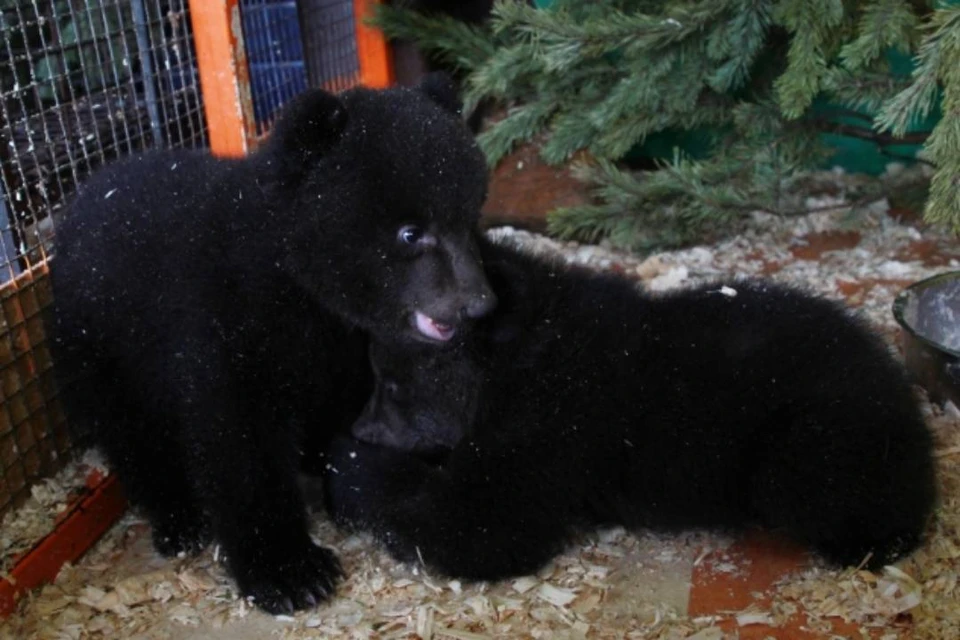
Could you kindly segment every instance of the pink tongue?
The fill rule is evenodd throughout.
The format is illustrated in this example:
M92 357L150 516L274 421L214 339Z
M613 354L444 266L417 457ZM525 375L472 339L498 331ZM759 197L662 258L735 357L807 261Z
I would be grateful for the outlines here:
M417 310L416 315L416 324L418 331L425 336L435 340L446 341L450 339L454 333L454 329L446 324L439 323Z

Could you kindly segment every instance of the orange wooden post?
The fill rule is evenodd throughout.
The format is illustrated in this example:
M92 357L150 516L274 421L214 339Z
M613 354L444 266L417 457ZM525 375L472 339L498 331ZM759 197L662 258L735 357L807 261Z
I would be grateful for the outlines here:
M384 35L380 30L366 24L365 19L373 14L375 6L381 0L354 0L354 8L357 50L360 69L360 84L372 88L384 88L390 86L394 83L394 77L393 68L389 45Z
M214 154L229 157L240 157L246 154L256 137L256 129L248 68L243 39L239 0L190 0L189 4L205 114L211 150Z

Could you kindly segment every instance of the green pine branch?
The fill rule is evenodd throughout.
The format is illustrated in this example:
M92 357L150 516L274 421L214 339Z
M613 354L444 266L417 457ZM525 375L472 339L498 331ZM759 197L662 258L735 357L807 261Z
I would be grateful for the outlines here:
M823 79L827 72L827 61L830 53L825 46L831 29L839 26L844 16L843 0L808 0L800 2L793 0L782 0L777 6L774 14L776 22L788 30L792 36L788 56L788 65L776 82L776 89L779 102L785 116L792 119L799 118L810 105L821 89Z
M926 145L927 157L937 168L931 180L929 196L925 208L925 218L931 222L945 224L955 232L960 233L960 63L960 7L941 8L936 12L935 23L939 25L937 46L940 50L941 63L938 74L943 87L942 116L932 132Z
M470 71L495 54L500 43L482 28L476 27L443 15L426 15L404 8L402 4L395 6L377 3L373 17L368 20L370 24L382 30L384 34L391 38L415 41L419 47L437 59L461 70Z
M542 100L512 108L506 117L500 122L499 126L490 129L478 136L478 143L488 159L493 165L511 152L515 145L532 140L537 135L556 108Z
M910 85L909 79L892 75L885 61L877 60L868 68L855 73L842 66L836 66L829 68L822 81L822 90L833 100L851 109L864 112L876 112Z
M507 107L507 116L484 131L478 139L491 164L500 161L520 143L535 141L548 164L563 164L587 151L592 161L575 172L594 187L595 204L558 211L549 217L551 232L592 241L606 236L625 246L677 245L734 225L750 210L761 209L785 215L803 211L791 189L795 178L827 158L823 132L871 141L881 150L897 144L925 142L925 160L936 167L926 206L926 219L960 228L960 6L922 0L558 0L550 10L535 9L522 0L498 0L487 27L466 27L449 19L383 7L376 18L390 36L410 39L435 56L465 71L464 98L469 105L491 97ZM614 163L656 133L703 130L714 143L697 160L680 155L653 171L634 173ZM892 74L888 54L892 49L914 56L914 70L910 78ZM932 132L916 131L916 126L940 105L943 115Z
M860 16L858 37L841 48L840 57L845 68L851 72L864 70L881 57L885 49L893 48L909 52L916 39L918 19L911 5L901 0L876 0L867 5Z
M732 6L733 16L728 22L720 23L714 31L708 36L706 44L706 54L710 59L721 63L707 81L708 86L718 93L725 93L740 89L748 82L750 69L754 64L763 47L766 34L772 22L773 1L769 0L742 0Z
M941 76L941 69L945 63L953 62L955 67L957 60L949 61L944 58L944 40L950 38L960 26L960 7L936 10L925 28L926 32L915 59L915 66L912 76L912 83L886 103L881 109L876 119L878 130L891 132L897 136L903 135L914 122L928 117L935 104Z

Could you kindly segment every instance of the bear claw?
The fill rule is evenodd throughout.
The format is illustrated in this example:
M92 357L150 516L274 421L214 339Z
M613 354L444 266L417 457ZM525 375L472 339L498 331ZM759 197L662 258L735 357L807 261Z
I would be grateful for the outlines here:
M256 568L246 567L237 567L238 582L243 595L252 597L255 605L270 614L288 614L298 610L311 608L330 597L335 591L336 584L343 575L341 565L331 550L311 544L293 561L257 564Z

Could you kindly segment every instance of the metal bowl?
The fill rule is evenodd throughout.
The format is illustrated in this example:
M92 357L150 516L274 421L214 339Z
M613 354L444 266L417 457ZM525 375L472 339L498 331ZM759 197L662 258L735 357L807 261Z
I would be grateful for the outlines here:
M939 402L951 401L960 407L960 271L953 271L928 278L910 285L898 295L893 304L893 315L902 328L901 335L906 366L918 383L925 387L933 400Z

